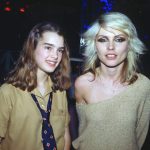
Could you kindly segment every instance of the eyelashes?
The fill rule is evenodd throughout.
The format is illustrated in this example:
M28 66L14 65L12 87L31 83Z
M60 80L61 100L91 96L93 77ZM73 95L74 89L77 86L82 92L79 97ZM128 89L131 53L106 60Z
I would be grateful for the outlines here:
M50 46L45 46L44 48L49 51L52 51L54 48ZM57 51L61 53L63 53L64 49L65 48L58 48Z
M125 41L128 40L124 37L116 37L118 38L114 38L113 41L120 43ZM98 38L97 41L102 43L105 42L109 42L109 39L104 37L105 38L102 37L100 38Z
M118 42L122 42L126 41L126 38L120 37L122 38L117 38L116 41Z
M104 38L100 38L96 40L99 42L104 42L108 41Z

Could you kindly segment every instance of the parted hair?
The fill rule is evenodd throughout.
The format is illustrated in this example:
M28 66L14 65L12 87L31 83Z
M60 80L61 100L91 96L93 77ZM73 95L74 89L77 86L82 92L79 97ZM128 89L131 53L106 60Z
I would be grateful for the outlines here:
M29 34L23 46L23 48L21 52L21 54L13 70L9 73L7 79L6 77L6 82L11 84L23 90L31 91L35 88L37 87L37 69L38 67L35 61L34 56L34 52L40 39L41 38L42 38L43 33L48 32L54 32L61 36L63 36L64 40L64 44L65 50L64 50L62 55L62 59L59 65L54 72L49 74L53 82L53 87L52 87L54 91L59 90L61 91L64 90L68 89L70 85L70 64L69 53L69 49L65 36L64 31L63 33L61 26L60 28L57 24L50 22L43 22L34 26L29 33Z
M96 52L95 39L100 29L103 28L110 27L110 28L118 30L123 33L127 35L129 43L128 50L128 54L123 68L121 74L121 81L124 82L128 82L129 84L133 82L137 79L136 73L138 69L138 62L140 54L143 54L146 49L144 44L143 43L138 37L138 35L135 27L131 20L126 15L119 12L110 12L108 13L102 14L90 27L82 36L85 41L85 52L84 50L85 59L84 72L88 72L89 71L93 73L95 76L96 72L96 68L99 67L100 67L100 61L97 56Z

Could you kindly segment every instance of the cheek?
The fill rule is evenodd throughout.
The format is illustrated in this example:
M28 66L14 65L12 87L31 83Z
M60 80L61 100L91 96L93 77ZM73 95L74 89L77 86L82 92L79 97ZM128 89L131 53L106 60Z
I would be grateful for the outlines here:
M128 49L125 49L120 52L120 56L123 58L126 58L128 54Z
M46 57L48 55L48 51L47 53L44 49L40 48L42 49L38 49L35 51L35 55L40 58L41 57Z
M118 52L122 53L123 54L127 54L128 52L128 44L126 43L122 45L117 45L117 48Z
M107 47L107 45L105 44L100 44L98 43L95 45L96 51L99 55L100 54L105 52Z
M98 50L102 49L103 46L101 44L97 43L96 44L95 46L97 51L100 51Z
M122 49L122 53L126 54L127 56L128 50L128 45L125 45Z
M39 50L35 51L34 55L36 63L38 63L42 61L44 57L45 58L46 57L44 53L42 52L44 51L37 51Z
M97 50L97 56L99 60L103 60L104 56L105 56L103 52L99 50Z
M60 62L62 59L62 53L58 55L58 61Z
M96 48L96 52L99 57L104 54L105 51L103 47L101 46L97 46Z
M124 42L124 44L123 42L121 46L120 44L120 49L123 49L124 51L128 51L129 47L129 43L128 42Z

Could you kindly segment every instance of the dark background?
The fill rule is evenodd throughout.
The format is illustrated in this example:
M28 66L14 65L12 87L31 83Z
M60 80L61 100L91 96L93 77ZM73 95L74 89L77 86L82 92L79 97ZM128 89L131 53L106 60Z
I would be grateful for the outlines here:
M24 41L28 34L31 28L36 24L42 21L53 21L59 23L64 29L66 33L68 42L70 47L70 51L72 70L72 81L74 82L75 78L79 75L82 68L82 57L80 47L80 34L85 31L88 27L101 13L109 11L119 11L129 16L135 25L137 29L139 37L145 44L148 50L146 54L141 57L140 68L142 73L149 77L150 77L150 66L149 68L150 60L150 18L150 0L0 0L0 83L3 83L4 79L7 74L13 67L18 57ZM78 125L74 107L74 91L72 86L69 92L69 108L71 115L71 128L72 140L77 136L77 125ZM150 134L149 133L143 149L144 150L148 150L149 143L149 139ZM20 11L24 9L24 12Z
M77 73L81 62L79 58L82 58L80 47L80 34L102 13L108 11L119 11L129 16L135 25L137 29L140 38L146 45L148 50L146 54L142 56L140 66L141 72L150 78L150 71L149 67L150 61L150 23L149 19L150 9L150 0L73 0L13 0L0 0L0 54L1 58L0 63L0 69L2 73L0 75L0 83L2 83L5 76L10 70L18 57L24 41L28 34L31 28L36 24L42 21L53 21L59 23L63 27L66 32L67 37L70 47L70 54L72 62L72 68L73 72ZM8 6L12 10L6 11ZM24 8L25 12L20 11L21 8Z

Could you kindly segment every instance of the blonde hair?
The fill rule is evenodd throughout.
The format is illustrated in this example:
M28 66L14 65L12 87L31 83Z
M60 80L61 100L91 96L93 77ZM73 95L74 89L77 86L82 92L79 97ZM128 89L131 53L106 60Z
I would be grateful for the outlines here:
M121 32L125 33L128 37L129 42L129 46L127 58L125 62L125 64L122 70L121 77L122 82L127 82L131 83L135 78L138 67L137 68L137 63L139 59L139 55L144 53L144 50L146 50L145 46L142 41L138 38L137 32L135 27L131 20L125 15L121 13L117 12L108 12L110 13L106 13L100 16L83 35L83 37L85 41L85 52L84 54L86 59L85 61L85 65L84 72L86 72L90 71L94 74L96 74L96 68L100 66L99 61L100 61L97 57L95 43L95 38L101 27L102 28L109 27L120 31Z

